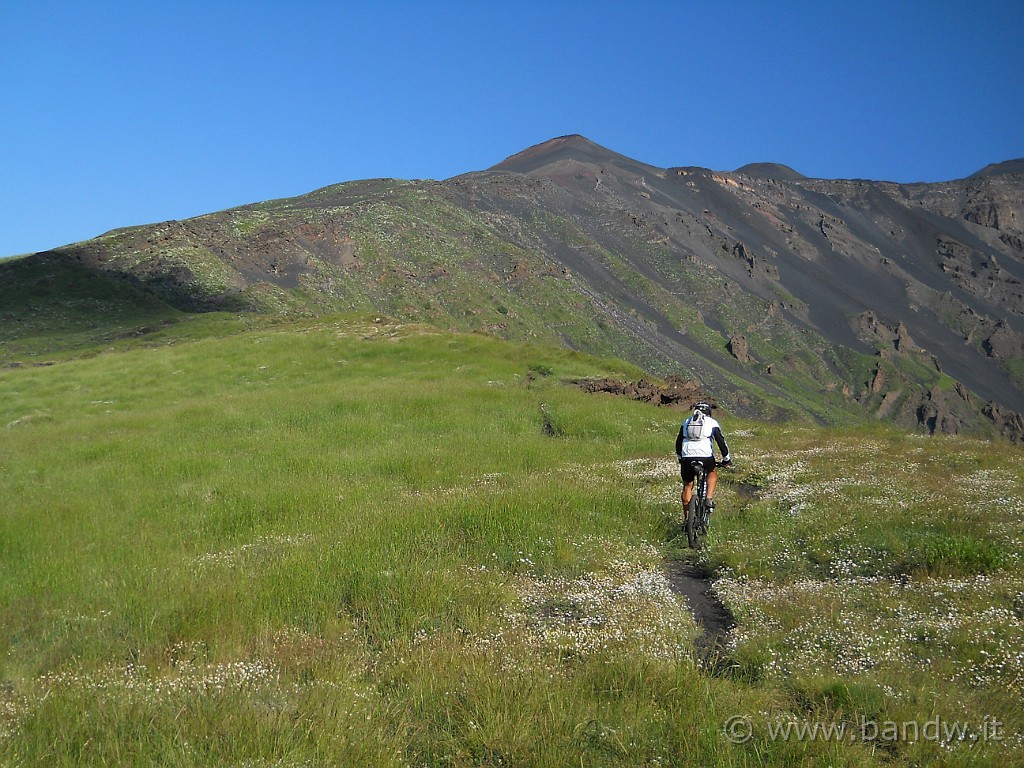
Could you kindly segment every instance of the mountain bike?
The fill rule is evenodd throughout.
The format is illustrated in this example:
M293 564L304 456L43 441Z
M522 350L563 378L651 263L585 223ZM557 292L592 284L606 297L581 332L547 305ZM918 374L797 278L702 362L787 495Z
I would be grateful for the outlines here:
M690 502L692 507L686 517L686 530L689 547L696 549L700 549L708 532L710 521L710 512L707 506L707 477L702 461L691 461L694 471L693 494Z
M700 549L709 530L711 509L707 502L707 476L702 461L690 461L694 471L693 494L691 499L692 511L686 518L686 530L689 547L696 549ZM730 467L731 463L723 463L717 465L718 469Z

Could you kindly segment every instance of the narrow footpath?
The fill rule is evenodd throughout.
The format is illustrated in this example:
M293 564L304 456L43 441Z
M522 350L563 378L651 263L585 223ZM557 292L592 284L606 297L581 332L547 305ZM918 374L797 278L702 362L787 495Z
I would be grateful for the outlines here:
M726 643L727 635L736 625L733 615L715 593L711 574L705 569L698 565L677 561L669 561L666 565L666 575L672 591L684 597L702 633L696 638L696 647L701 664L708 673L722 673L729 665Z

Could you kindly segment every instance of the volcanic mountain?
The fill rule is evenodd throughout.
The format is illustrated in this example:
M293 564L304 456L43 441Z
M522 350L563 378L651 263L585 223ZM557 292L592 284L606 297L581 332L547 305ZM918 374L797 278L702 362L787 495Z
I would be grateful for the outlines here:
M183 311L329 312L355 310L625 358L658 376L677 374L696 378L732 410L766 416L799 411L826 421L864 413L933 431L1024 436L1024 187L1024 159L992 165L964 180L925 184L813 179L783 165L756 162L729 173L696 167L659 168L625 157L579 136L563 136L529 148L488 169L441 181L365 180L331 186L300 197L270 201L190 219L117 230L95 239L0 264L0 283L25 287L40 303L47 270L71 270L90 280L112 280ZM7 307L0 323L6 359L18 359L17 327L28 305Z

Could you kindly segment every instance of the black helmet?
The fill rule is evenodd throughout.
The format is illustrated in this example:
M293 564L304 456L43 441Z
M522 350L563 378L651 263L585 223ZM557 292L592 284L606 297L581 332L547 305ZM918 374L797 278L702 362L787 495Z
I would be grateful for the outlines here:
M699 401L692 406L693 410L698 410L702 412L706 415L710 416L712 411L713 405L703 400Z

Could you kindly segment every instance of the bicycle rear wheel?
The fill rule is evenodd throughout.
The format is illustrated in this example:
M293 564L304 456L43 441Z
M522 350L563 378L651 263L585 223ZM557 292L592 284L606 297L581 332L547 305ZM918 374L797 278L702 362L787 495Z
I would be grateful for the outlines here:
M693 513L688 520L687 530L690 547L696 549L701 549L708 533L709 527L709 517L705 502L702 498L697 504Z
M698 548L699 536L698 507L695 499L692 503L693 509L688 512L686 519L686 531L688 543L691 548Z
M691 498L692 510L687 514L686 523L686 528L688 543L691 548L700 549L707 531L705 496L706 491L705 482L705 476L702 468L697 468L692 499Z

